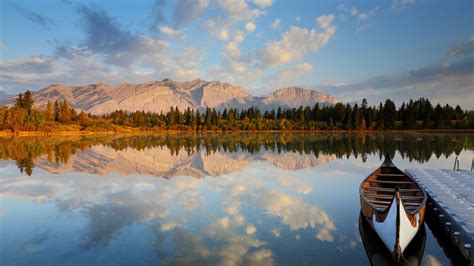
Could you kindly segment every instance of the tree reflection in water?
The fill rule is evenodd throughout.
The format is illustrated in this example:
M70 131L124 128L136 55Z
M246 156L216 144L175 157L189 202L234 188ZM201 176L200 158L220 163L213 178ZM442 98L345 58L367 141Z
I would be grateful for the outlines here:
M31 176L36 160L40 157L45 156L48 162L60 165L67 164L71 156L81 151L86 151L95 146L103 146L118 151L129 149L140 151L156 148L167 148L173 157L184 151L189 155L200 152L204 152L209 155L217 152L224 153L242 153L257 154L262 151L277 153L290 152L316 156L335 156L339 158L353 156L359 158L359 155L364 163L368 155L377 155L381 157L387 153L393 157L397 151L404 158L422 163L427 162L433 154L436 158L443 156L448 157L454 154L459 155L463 149L474 150L474 135L470 134L431 133L421 134L337 134L279 133L230 133L228 134L179 135L126 135L31 137L0 138L0 158L4 160L14 160L20 171Z

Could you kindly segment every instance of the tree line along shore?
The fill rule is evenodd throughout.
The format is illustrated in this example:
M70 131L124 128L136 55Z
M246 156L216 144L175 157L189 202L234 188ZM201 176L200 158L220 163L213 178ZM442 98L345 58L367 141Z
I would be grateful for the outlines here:
M203 111L190 109L180 110L176 107L171 107L169 111L160 113L140 111L129 112L118 110L102 115L96 115L74 110L66 100L60 101L48 102L44 108L36 108L30 90L23 94L19 94L12 107L0 106L0 131L13 133L24 132L121 132L145 130L202 131L302 131L306 130L319 131L359 131L382 130L443 130L474 129L474 110L463 110L458 104L455 108L448 104L444 105L437 104L434 106L428 99L422 98L403 103L398 109L393 101L389 99L377 106L369 106L365 98L362 103L353 105L340 103L329 106L322 106L317 103L312 107L286 108L280 108L263 111L256 107L240 110L233 108L218 110L214 108L208 108Z

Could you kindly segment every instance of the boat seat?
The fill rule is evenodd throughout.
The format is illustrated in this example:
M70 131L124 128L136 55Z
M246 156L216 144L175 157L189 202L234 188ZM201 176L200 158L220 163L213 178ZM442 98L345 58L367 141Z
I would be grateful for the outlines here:
M376 194L370 193L372 194L363 194L367 197L370 197L386 199L392 199L393 197L393 195ZM422 196L403 196L402 194L402 199L405 200L417 200L425 198Z
M405 177L405 175L401 174L385 174L381 173L379 174L375 174L376 176L381 177Z
M364 189L366 189L376 191L395 192L395 188L389 188L373 187L364 187ZM399 189L399 191L403 193L404 192L414 192L421 191L418 189Z
M414 182L408 181L396 181L380 180L369 180L367 181L372 183L389 184L414 184Z
M387 209L388 207L389 206L374 205L375 208L379 211L383 211ZM417 207L407 207L406 210L411 212L416 210L419 208Z
M390 201L377 200L369 199L368 202L371 203L375 203L388 205L392 202ZM420 205L420 203L408 202L403 201L404 206L416 206Z

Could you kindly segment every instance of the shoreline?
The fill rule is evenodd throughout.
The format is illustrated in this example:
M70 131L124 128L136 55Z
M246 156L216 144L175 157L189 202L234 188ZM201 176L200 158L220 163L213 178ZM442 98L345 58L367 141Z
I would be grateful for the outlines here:
M434 133L438 132L445 133L474 133L474 129L429 129L407 130L230 130L226 131L220 130L207 130L203 131L181 130L154 130L132 129L130 130L116 131L112 130L100 131L43 131L21 131L13 132L5 130L0 132L0 137L6 138L11 137L31 137L54 136L78 136L101 135L130 134L156 134L154 133L163 134L163 133L170 134L179 134L183 133L188 134L213 134L217 133L221 134L230 133L333 133L342 134L349 133L353 134L358 133L362 133L364 134L371 133Z

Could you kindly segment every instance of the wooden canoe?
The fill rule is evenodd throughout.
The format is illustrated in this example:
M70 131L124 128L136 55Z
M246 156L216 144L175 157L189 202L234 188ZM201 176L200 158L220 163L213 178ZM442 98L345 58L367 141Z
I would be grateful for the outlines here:
M360 185L360 199L362 212L367 221L383 242L393 256L394 260L399 261L404 251L409 244L423 225L427 196L423 189L410 177L396 167L391 161L389 156L386 156L385 160L380 167L368 176Z

